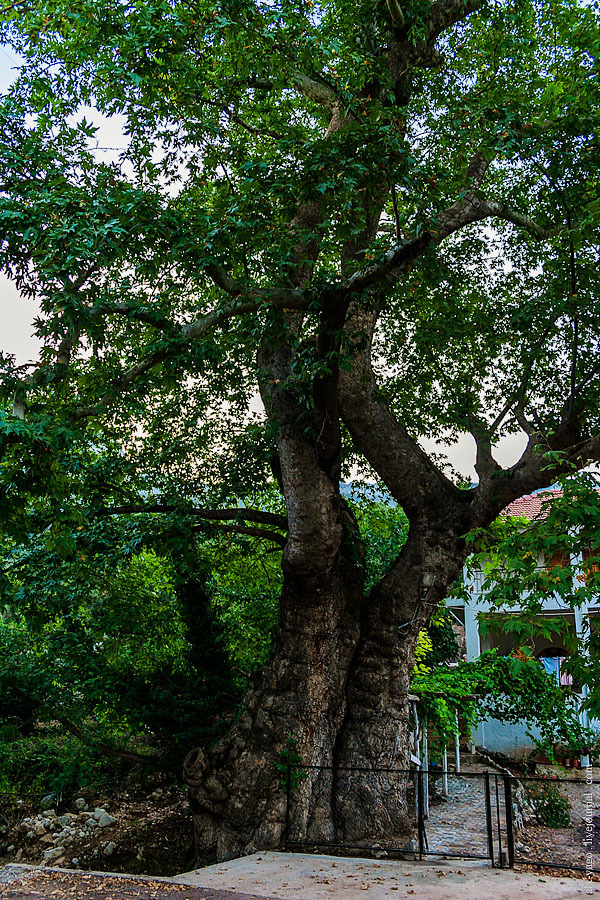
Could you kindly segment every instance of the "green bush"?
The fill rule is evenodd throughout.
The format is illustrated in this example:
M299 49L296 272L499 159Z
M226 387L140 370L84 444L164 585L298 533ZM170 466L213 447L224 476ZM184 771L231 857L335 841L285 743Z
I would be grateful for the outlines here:
M569 801L552 782L541 782L533 784L528 787L529 800L534 810L539 823L552 828L568 828L572 826Z
M6 733L0 739L0 792L20 796L53 792L58 794L73 792L86 785L115 779L123 774L124 767L121 760L106 758L71 735L66 735L57 729L48 728L37 732L27 737L20 736L12 741Z

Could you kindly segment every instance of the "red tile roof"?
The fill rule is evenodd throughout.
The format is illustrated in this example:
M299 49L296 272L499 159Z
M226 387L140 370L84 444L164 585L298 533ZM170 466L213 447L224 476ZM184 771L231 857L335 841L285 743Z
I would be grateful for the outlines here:
M531 520L539 516L542 512L542 505L555 496L562 496L562 490L554 488L555 489L548 488L522 497L514 501L505 508L500 515L505 516L525 516Z

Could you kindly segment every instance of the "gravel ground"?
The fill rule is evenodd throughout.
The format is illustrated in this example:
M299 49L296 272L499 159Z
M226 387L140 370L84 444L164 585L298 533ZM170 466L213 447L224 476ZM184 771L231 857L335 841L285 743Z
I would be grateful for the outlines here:
M261 895L234 893L225 891L140 878L69 872L61 873L49 870L24 871L10 866L0 871L0 897L12 900L33 900L55 898L59 900L173 900L178 897L182 900L265 900Z

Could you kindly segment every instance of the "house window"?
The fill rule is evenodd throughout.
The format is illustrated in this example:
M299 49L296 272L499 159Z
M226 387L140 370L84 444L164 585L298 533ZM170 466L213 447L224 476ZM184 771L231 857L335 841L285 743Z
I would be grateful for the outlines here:
M570 555L565 551L557 551L546 561L546 569L549 573L553 568L564 568L570 565Z
M583 574L586 584L597 575L600 570L600 549L595 549L587 548L582 551L583 569Z
M537 657L547 673L551 675L556 679L557 683L563 686L573 686L573 681L572 676L568 673L562 670L562 667L567 658L566 650L560 648L548 648Z

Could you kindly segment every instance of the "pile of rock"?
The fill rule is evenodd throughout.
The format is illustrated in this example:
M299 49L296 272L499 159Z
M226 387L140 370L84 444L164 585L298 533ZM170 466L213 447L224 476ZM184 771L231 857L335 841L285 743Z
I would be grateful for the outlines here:
M54 808L47 808L48 798L43 798L41 812L34 816L25 817L15 830L28 839L39 842L43 860L48 863L61 864L68 853L69 845L76 844L86 839L97 839L102 848L101 852L105 856L109 856L115 851L115 842L104 840L103 831L116 823L117 819L108 813L104 808L96 807L93 811L87 807L85 798L78 798L74 804L76 811L58 814ZM4 848L7 853L13 853L17 847L13 844ZM78 860L76 856L69 861L77 866ZM98 855L100 851L96 850L94 855Z

